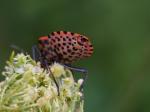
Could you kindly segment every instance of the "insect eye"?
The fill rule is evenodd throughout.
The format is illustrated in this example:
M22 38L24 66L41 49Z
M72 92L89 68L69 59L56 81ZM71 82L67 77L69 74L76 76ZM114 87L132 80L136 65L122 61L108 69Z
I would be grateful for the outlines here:
M83 37L81 39L82 42L88 42L88 39Z

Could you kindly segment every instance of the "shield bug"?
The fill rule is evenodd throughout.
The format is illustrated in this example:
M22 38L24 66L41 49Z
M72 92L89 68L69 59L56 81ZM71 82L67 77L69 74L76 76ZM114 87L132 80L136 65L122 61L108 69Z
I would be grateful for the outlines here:
M71 65L78 60L91 56L93 52L93 47L90 41L86 36L76 33L69 32L65 31L56 31L58 32L53 32L50 34L49 35L40 37L38 41L38 47L33 46L33 53L34 55L37 50L40 55L40 60L43 67L48 67L46 66L53 64L51 63L57 62L63 65L63 66L75 71L81 72L85 74L84 77L84 81L87 75L87 70L75 67L72 67ZM36 55L32 56L35 58L36 58ZM56 84L58 83L55 80Z

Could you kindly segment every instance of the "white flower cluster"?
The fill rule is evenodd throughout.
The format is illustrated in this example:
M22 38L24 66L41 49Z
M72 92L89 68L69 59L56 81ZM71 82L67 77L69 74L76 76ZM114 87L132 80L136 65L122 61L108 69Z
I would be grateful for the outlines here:
M36 63L29 55L19 54L15 55L13 52L12 54L9 61L7 63L7 67L6 65L5 70L2 74L6 77L4 81L0 82L0 112L13 112L11 111L20 112L83 112L83 99L81 98L84 94L80 92L80 87L83 81L84 80L80 79L76 82L75 83L72 73L67 69L58 63L54 63L51 67L50 65L50 71L41 68L40 63ZM53 74L58 84L59 88L59 90L58 89L52 77L50 76ZM59 95L58 94L59 91Z

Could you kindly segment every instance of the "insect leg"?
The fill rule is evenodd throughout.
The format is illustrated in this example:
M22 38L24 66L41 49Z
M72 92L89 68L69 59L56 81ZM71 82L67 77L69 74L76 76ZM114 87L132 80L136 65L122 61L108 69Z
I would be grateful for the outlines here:
M81 86L80 85L80 90L83 91L83 87L85 82L87 79L88 74L88 70L87 70L83 68L81 68L73 67L69 65L62 65L65 67L73 71L74 71L78 72L83 73L83 80L84 80Z
M37 46L35 45L33 46L32 47L32 58L36 61L41 61L39 62L43 61L41 59L41 54Z
M10 47L20 52L25 53L25 51L23 49L16 45L12 44L11 46L10 44Z
M32 46L32 55L34 56L32 56L34 60L39 61L40 61L42 66L46 68L44 69L47 69L52 76L53 79L56 85L58 93L58 97L60 95L59 90L59 86L56 80L49 67L49 65L47 61L46 59L45 61L44 57L43 59L41 53L36 45Z
M53 79L56 85L58 93L58 97L60 95L59 88L59 86L55 78L55 77L51 71L48 65L47 60L44 60L44 63L46 68L52 76Z

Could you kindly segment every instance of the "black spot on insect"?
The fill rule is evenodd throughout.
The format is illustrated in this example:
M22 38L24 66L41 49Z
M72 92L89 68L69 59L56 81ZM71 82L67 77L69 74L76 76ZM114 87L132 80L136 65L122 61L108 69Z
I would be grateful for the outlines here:
M73 35L75 34L71 32L71 35Z
M57 31L57 34L60 34L60 31Z
M70 41L71 41L71 38L67 39Z
M64 47L66 44L67 43L63 43Z
M70 54L71 50L70 49L67 50Z
M78 49L74 47L73 46L73 50L77 51Z
M66 41L66 38L63 38L63 41Z
M74 40L76 40L76 38L74 37L71 38Z
M81 46L83 46L83 43L79 42L77 43Z
M72 45L72 43L70 42L67 44Z
M65 55L67 55L67 53L65 52L62 53Z
M48 34L48 38L51 38L51 36L52 35Z
M80 56L83 54L79 53L77 54Z
M68 59L67 58L63 58L64 61L67 62L68 62Z
M78 57L80 56L75 56L76 59L80 58Z
M69 48L69 46L66 47Z
M67 35L67 31L63 31L65 35L66 33Z
M59 42L60 40L60 38L58 37L56 37Z
M82 48L81 50L80 48L80 52L83 52Z
M76 52L71 52L71 55L74 55L75 53Z
M56 54L56 49L54 49L53 50Z
M59 60L62 59L63 55L59 53L56 55L59 57L57 57Z
M89 47L93 47L91 44Z
M91 49L88 50L93 51L92 47Z
M59 42L58 44L59 48L61 45Z
M57 45L54 45L54 48L57 48Z
M84 48L87 48L89 46L85 45Z
M70 56L69 54L69 58L72 58L71 54Z
M74 42L74 44L77 44L77 42Z
M91 52L87 53L91 55L93 53Z
M59 47L54 48L59 52Z
M66 36L67 39L70 37Z
M74 43L71 43L72 46L74 46Z
M88 39L82 37L81 40L83 42L88 42Z
M53 37L55 35L53 31L51 34Z
M50 39L54 42L56 42L56 40L54 39Z
M62 49L64 49L63 45L61 48Z

